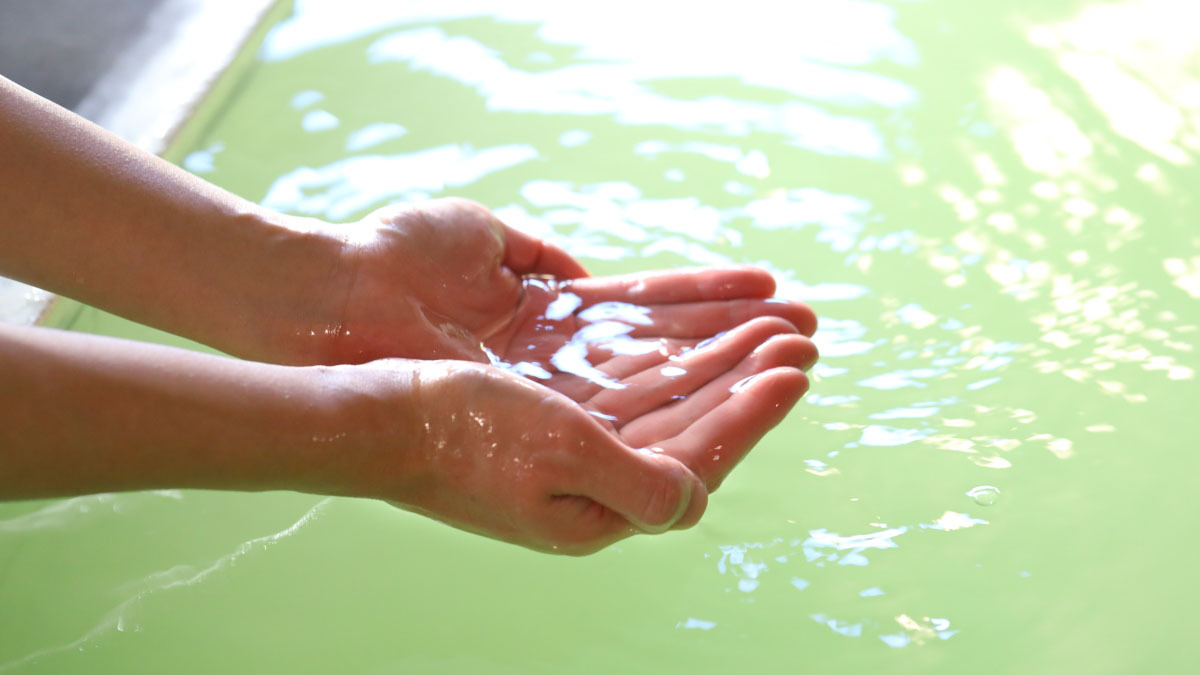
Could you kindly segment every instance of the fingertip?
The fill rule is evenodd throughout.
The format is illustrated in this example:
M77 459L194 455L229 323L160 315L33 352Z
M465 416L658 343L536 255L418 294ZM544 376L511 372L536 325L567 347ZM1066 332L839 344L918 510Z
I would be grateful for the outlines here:
M770 416L780 420L808 390L810 383L808 376L799 367L779 366L761 372L735 385L734 395L753 395L767 400L778 413Z
M750 267L755 273L755 283L758 284L764 297L771 297L776 293L777 287L777 281L771 273L764 269L757 267Z
M720 300L746 298L769 298L774 295L777 285L773 275L762 268L750 265L732 265L727 267L711 268L711 276L701 277L698 286L701 292L701 297L713 300Z
M735 335L744 334L748 337L758 339L762 342L766 342L772 338L781 335L796 335L799 331L792 322L783 317L772 315L765 315L752 318L728 331L725 335Z
M548 273L558 278L565 279L587 278L591 275L586 268L580 262L559 246L548 242L543 242L543 249L542 258Z
M541 274L561 278L573 278L588 277L588 272L579 262L563 249L551 243L523 232L502 223L505 245L503 264L511 269L519 275Z
M775 367L791 366L806 372L815 364L819 357L819 352L814 342L808 337L794 333L773 335L761 343L754 351L752 355L756 360L756 366L764 370Z
M811 338L815 333L818 327L818 318L814 310L807 303L782 299L774 300L787 306L780 314L794 325L801 334Z

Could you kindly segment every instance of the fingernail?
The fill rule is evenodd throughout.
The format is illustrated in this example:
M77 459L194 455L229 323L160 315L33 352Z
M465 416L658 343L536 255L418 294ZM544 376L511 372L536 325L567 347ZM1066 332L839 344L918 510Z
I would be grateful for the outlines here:
M653 525L646 523L638 523L637 527L645 533L650 534L661 534L671 529L686 512L691 500L693 489L692 482L688 473L677 476L680 498L673 513L667 521L658 525Z

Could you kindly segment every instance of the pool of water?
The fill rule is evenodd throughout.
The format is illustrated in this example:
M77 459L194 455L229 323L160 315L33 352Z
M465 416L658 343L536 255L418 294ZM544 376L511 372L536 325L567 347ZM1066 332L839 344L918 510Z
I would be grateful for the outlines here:
M457 194L485 202L510 223L558 241L600 274L729 261L763 264L779 277L782 294L810 301L822 319L812 392L730 477L695 530L630 540L585 560L550 557L460 533L378 502L303 495L162 491L0 505L0 670L50 672L274 672L567 673L600 672L1182 672L1196 662L1197 477L1200 470L1196 343L1200 293L1200 169L1200 15L1190 4L1160 0L741 2L712 13L641 1L580 7L572 3L375 3L299 1L274 24L171 150L171 158L214 183L282 210L344 221L393 201ZM59 307L59 326L175 344L183 341L86 308Z

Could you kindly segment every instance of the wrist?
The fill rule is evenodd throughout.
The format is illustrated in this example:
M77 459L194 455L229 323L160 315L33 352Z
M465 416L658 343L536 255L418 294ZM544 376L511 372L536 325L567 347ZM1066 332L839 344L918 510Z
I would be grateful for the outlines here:
M213 345L239 357L286 365L332 364L331 347L340 332L345 299L353 282L354 272L345 238L330 225L319 220L296 217L260 210L244 216L246 239L238 244L248 251L228 285L230 323L224 344Z
M292 440L294 489L315 493L370 498L407 503L420 481L423 431L417 406L417 362L389 360L364 365L316 366L295 369L303 379L306 393L317 404L292 411L293 421L304 432L302 437Z

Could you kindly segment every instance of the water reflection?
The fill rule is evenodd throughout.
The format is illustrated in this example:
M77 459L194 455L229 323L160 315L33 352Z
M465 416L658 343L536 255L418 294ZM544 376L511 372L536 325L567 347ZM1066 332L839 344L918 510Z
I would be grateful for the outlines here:
M32 664L45 664L47 660L65 652L82 651L97 646L116 632L142 632L144 628L138 617L147 600L162 593L175 592L197 585L232 568L243 558L260 556L282 541L293 535L320 516L333 499L326 498L314 505L290 526L280 531L243 542L233 550L222 554L203 566L181 564L152 572L139 580L110 591L106 598L114 592L125 599L114 606L88 630L78 637L63 644L30 652L23 652L21 657L0 663L0 671L8 671ZM114 508L122 501L140 501L143 494L133 495L97 495L67 500L32 514L38 529L57 522L57 516L75 509L64 508L75 505L81 513L89 513L88 502L99 504L112 503ZM156 491L150 494L178 500L180 496L176 491ZM52 514L56 517L47 522L44 517Z
M538 151L528 145L507 145L478 150L460 145L447 145L402 155L359 155L319 167L302 166L278 178L262 200L263 205L282 211L321 217L334 221L343 221L379 205L395 201L419 201L444 191L476 182L488 175L535 159Z
M809 531L807 538L776 538L769 541L722 545L716 567L718 575L733 577L735 588L743 594L751 594L763 589L769 575L779 571L793 590L806 591L815 588L810 573L798 576L793 567L800 564L822 569L827 566L867 568L877 553L898 551L901 536L922 532L955 532L990 523L965 513L948 510L932 521L911 526L889 526L882 523L872 523L874 530L860 534L844 535L821 528ZM870 604L847 598L838 599L838 609L827 612L811 612L811 602L820 602L815 597L800 604L809 611L808 618L845 637L873 636L893 648L924 644L929 639L947 640L960 631L951 628L949 619L925 617L915 620L907 614L889 615L886 609L872 610ZM853 593L859 599L879 598L888 594L880 585L869 585ZM851 604L861 613L854 619L844 618ZM769 590L774 593L787 592L776 582ZM833 583L837 580L813 571L827 581L815 583ZM903 630L894 634L897 623Z

